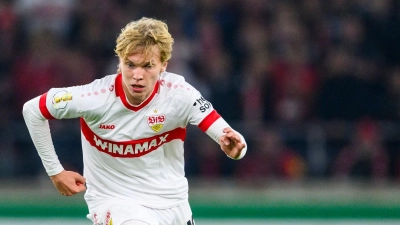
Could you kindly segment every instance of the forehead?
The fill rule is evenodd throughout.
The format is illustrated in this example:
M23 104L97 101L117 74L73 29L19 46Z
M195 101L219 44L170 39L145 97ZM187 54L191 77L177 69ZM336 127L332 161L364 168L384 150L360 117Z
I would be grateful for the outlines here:
M126 60L137 63L142 63L149 62L156 63L161 61L160 58L160 51L157 47L153 47L148 49L140 48L133 52L129 55L126 58Z

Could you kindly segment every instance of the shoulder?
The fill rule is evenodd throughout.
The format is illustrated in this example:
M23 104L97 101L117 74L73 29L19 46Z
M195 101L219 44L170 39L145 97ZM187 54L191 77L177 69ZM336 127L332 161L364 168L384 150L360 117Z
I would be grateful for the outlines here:
M163 72L160 78L160 83L163 91L167 93L182 94L187 94L197 90L191 85L187 82L186 82L184 77L180 75L172 73L167 72Z
M195 93L198 93L197 89L187 82L186 82L184 77L180 75L172 73L167 72L163 72L160 78L160 93L164 98L168 99L172 99L181 103L189 103L193 101L193 96L198 94Z
M113 74L115 75L108 75L102 78L96 79L90 83L77 88L75 90L83 100L88 101L105 102L111 100L110 97L115 96L117 95L115 93L116 89L116 82L117 74Z
M48 95L53 98L52 102L58 102L57 99L61 99L66 98L67 95L72 102L83 104L87 104L103 102L106 100L109 100L109 96L115 95L115 81L116 75L108 75L102 78L97 79L88 84L76 86L67 87L59 88L53 88L49 90Z
M163 72L161 75L160 80L162 83L163 84L168 84L168 86L173 85L171 84L176 84L180 83L185 82L185 78L181 75L175 74L176 73L167 72Z
M113 75L108 75L102 78L96 79L94 80L90 83L85 85L73 87L77 90L83 92L83 94L90 95L106 94L110 94L115 92L115 82L117 75L115 74Z
M161 89L160 93L166 101L172 100L175 107L181 109L186 107L195 106L199 104L202 105L208 103L208 102L196 88L187 82L185 80L183 76L171 73L164 72L161 77L160 80L161 85Z
M93 88L100 87L105 88L105 87L113 89L117 75L118 74L114 74L112 75L108 75L102 78L98 79L96 79L86 86L88 86Z

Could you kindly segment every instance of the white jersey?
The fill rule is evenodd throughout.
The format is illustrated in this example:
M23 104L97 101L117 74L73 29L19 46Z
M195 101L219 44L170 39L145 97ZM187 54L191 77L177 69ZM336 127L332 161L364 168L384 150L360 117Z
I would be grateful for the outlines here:
M87 184L87 190L85 196L89 209L96 207L103 200L115 198L136 202L142 205L154 208L168 208L182 203L188 200L188 184L184 174L184 144L187 123L195 125L212 137L216 142L222 134L222 129L229 126L212 107L211 103L204 99L198 91L185 81L183 77L172 73L163 72L151 95L142 104L135 106L130 104L122 88L122 78L120 74L110 75L86 85L62 88L53 88L39 98L39 109L44 118L49 119L80 118L81 125L84 174ZM48 163L41 155L46 171L61 172L62 166L57 162ZM221 128L210 132L209 127L216 124Z

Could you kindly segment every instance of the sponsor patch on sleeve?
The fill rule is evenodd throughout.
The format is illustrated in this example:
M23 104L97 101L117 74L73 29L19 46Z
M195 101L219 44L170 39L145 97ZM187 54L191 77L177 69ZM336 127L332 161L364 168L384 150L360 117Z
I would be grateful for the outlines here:
M68 102L72 100L72 94L67 92L66 90L63 90L58 92L53 96L52 100L52 104L55 109L64 109L68 104Z
M199 111L203 113L207 111L212 108L212 104L208 101L202 96L200 98L196 99L194 103L193 104L194 107L198 107Z

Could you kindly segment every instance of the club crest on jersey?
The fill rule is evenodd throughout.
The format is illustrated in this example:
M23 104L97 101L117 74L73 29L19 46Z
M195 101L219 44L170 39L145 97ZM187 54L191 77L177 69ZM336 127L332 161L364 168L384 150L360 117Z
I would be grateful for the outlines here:
M152 115L147 117L147 122L151 129L156 132L160 131L164 125L165 119L166 118L165 115Z
M63 90L58 92L53 96L52 101L53 107L56 109L62 109L66 107L68 103L68 101L71 101L72 99L72 94L67 92L68 91Z

